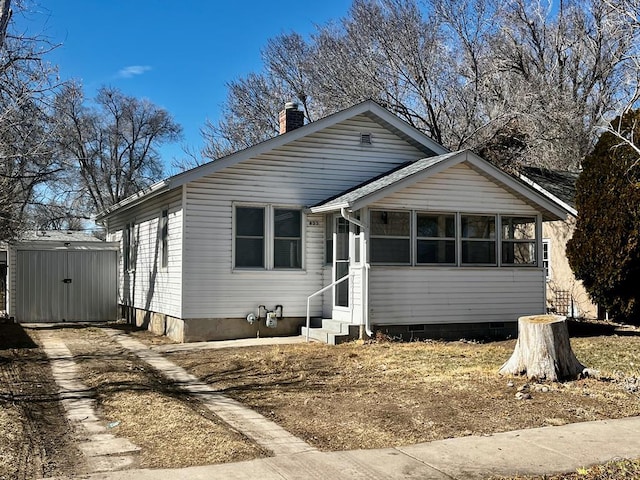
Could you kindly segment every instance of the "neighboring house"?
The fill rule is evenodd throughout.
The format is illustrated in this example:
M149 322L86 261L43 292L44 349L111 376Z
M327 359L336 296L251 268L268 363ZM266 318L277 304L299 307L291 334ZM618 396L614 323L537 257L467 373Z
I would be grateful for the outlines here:
M109 321L118 320L117 298L118 244L104 242L92 235L75 231L26 231L17 240L0 246L0 311L18 322Z
M531 188L468 151L450 152L372 101L367 101L302 127L303 113L290 103L280 116L282 135L169 178L125 200L99 215L98 219L107 229L109 240L121 243L120 300L125 318L179 341L239 338L260 335L298 334L307 314L307 298L325 287L329 288L310 300L310 315L316 320L324 318L324 329L313 329L313 335L330 342L337 340L327 329L354 334L379 330L404 337L437 336L515 335L518 316L545 312L546 307L542 244L542 222L564 220L568 209L545 191Z
M570 215L563 221L544 222L543 227L543 259L546 271L547 285L547 307L550 312L578 318L595 318L599 316L597 307L592 301L580 281L576 279L570 266L566 254L567 241L573 236L578 214L575 205L576 180L579 174L575 172L559 171L530 167L524 169L523 175L565 204Z

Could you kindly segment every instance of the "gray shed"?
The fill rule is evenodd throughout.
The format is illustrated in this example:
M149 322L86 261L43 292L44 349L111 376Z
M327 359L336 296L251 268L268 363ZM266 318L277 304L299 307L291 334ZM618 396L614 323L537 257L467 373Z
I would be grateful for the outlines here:
M94 236L82 232L52 231L25 232L19 241L9 245L0 254L0 287L4 285L4 292L0 292L0 299L7 315L19 322L107 321L117 319L117 290L118 244L102 241Z

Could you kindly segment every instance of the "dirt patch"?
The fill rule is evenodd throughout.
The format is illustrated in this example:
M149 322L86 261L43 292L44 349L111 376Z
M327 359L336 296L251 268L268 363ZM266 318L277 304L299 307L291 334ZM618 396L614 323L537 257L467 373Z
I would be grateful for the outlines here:
M76 439L74 431L66 420L63 409L57 399L57 386L53 381L50 367L46 356L40 347L28 333L17 324L0 324L0 426L0 479L28 479L82 473L86 470L81 452L76 447Z
M170 358L219 390L240 401L280 424L287 430L323 450L333 450L388 447L460 436L489 434L504 431L636 415L640 414L640 400L637 391L623 387L628 380L640 376L637 354L640 344L640 337L590 337L572 340L578 359L592 368L601 370L602 379L584 379L562 383L528 384L524 380L499 377L496 372L513 351L515 341L481 344L457 342L363 344L353 343L333 347L315 343L289 346L247 348L170 354ZM515 395L519 388L530 393L532 399L518 400Z

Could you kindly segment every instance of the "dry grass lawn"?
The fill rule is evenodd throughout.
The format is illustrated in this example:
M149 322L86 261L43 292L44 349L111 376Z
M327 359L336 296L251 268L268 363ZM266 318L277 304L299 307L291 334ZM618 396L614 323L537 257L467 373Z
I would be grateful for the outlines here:
M600 377L540 385L526 383L523 379L499 377L496 371L512 353L515 341L480 344L467 342L351 343L335 347L315 343L294 345L198 350L168 354L170 358L221 391L274 420L292 433L323 450L388 447L438 439L640 414L640 337L637 330L624 335L572 337L572 346L580 362L601 372ZM137 467L166 468L245 460L270 454L230 428L209 411L167 381L164 377L124 349L95 326L83 327L67 325L54 328L75 356L85 384L95 392L100 420L117 436L124 437L141 447ZM76 446L77 439L56 398L57 387L53 381L48 361L38 344L38 331L13 325L0 334L0 477L21 479L86 474L83 458ZM590 480L639 477L640 461L601 465L565 478ZM150 345L172 343L167 339L121 325L114 325ZM516 400L515 393L525 384L532 396L531 400Z
M600 370L602 377L542 385L528 384L523 380L503 378L497 375L497 370L513 351L514 341L481 344L460 342L370 343L351 343L333 347L316 343L285 346L258 347L173 353L168 357L221 391L255 409L320 449L333 450L388 447L474 434L478 435L518 429L636 415L640 414L640 396L626 387L640 377L640 336L602 336L572 339L576 356L588 367ZM517 400L514 393L526 383L532 396L531 400Z

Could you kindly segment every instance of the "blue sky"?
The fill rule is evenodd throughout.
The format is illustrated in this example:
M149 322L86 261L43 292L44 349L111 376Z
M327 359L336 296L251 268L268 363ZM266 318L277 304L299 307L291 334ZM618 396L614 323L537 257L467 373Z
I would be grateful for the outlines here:
M108 85L118 88L128 95L146 98L168 110L184 130L184 144L199 150L202 145L200 130L207 118L216 122L226 95L225 83L261 68L260 53L268 38L293 31L306 35L314 31L316 26L345 16L352 0L330 0L312 1L302 0L244 1L186 0L180 2L164 0L35 0L39 3L26 18L17 17L18 25L34 33L42 33L61 46L48 56L49 61L58 65L61 79L80 79L88 96L92 97L99 86ZM172 156L182 156L180 145L163 149L164 161L168 166Z

